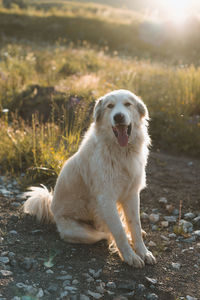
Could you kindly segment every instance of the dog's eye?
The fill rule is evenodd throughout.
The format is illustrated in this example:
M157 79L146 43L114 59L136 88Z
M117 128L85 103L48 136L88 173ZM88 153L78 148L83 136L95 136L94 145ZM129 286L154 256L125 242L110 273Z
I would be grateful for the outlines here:
M112 103L108 104L108 106L107 107L111 109L114 107L114 104L110 104Z
M132 104L128 102L124 104L127 108L128 107Z

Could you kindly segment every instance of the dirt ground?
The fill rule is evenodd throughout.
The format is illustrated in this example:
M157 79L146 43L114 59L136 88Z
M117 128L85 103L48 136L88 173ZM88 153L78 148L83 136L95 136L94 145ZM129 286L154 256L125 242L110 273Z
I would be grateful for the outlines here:
M7 276L0 275L0 299L12 299L15 295L22 299L79 299L80 294L88 295L88 290L98 293L97 287L109 283L102 294L102 299L115 299L119 295L124 296L128 299L148 299L148 295L154 293L162 300L183 299L188 295L200 299L200 242L199 237L193 242L184 242L175 238L168 238L169 234L173 232L173 225L162 229L161 222L164 216L172 215L172 212L168 212L163 204L159 203L160 197L166 197L168 204L172 204L175 209L179 209L180 199L182 203L182 217L186 212L200 213L200 161L192 159L177 157L157 152L151 152L147 170L147 178L148 186L141 194L141 211L151 215L152 209L160 214L160 220L157 224L157 229L153 230L152 225L148 220L143 223L143 227L148 233L145 243L149 245L150 240L157 245L149 246L157 258L157 264L153 266L147 266L143 269L137 269L129 266L122 262L117 254L112 254L108 249L105 241L92 245L77 245L66 243L60 239L55 227L39 224L31 217L23 213L21 207L16 207L11 204L17 199L0 198L0 230L1 235L0 248L0 256L10 257L10 262L6 264L8 270L12 272ZM22 283L43 289L44 294L39 294L35 297L22 297L24 294L17 283ZM61 296L63 289L63 280L58 276L72 275L70 285L76 287L76 290L67 296ZM89 280L91 272L90 268L96 271L103 269L98 277ZM52 268L45 267L43 263L54 256ZM146 287L144 291L139 291L138 284L142 284ZM173 268L172 263L180 263L180 269ZM156 283L150 283L145 277L156 279ZM200 229L197 224L194 230ZM131 283L136 288L130 288ZM9 232L15 230L14 234Z

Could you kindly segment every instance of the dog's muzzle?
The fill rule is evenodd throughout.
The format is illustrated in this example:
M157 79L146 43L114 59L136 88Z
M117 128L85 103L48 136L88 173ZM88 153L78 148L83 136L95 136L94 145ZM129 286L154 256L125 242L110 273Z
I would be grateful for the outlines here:
M132 127L132 126L130 123L128 126L123 124L116 124L116 126L114 127L112 127L114 133L117 139L120 146L123 147L127 146L128 144L129 137L131 133Z

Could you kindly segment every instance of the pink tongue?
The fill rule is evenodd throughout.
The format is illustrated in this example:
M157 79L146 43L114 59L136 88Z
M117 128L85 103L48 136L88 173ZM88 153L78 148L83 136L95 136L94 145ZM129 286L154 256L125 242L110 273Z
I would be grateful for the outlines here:
M118 144L119 142L120 146L124 147L127 146L128 142L127 128L125 127L118 127L117 129L118 135L117 140L118 138Z

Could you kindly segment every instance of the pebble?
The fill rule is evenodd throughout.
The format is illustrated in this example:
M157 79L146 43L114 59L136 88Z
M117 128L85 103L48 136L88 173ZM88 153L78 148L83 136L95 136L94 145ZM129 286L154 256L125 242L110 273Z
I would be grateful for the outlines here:
M99 299L103 297L103 295L99 293L91 292L93 291L88 290L88 295L92 296L94 299Z
M34 263L35 263L35 260L31 258L26 257L20 264L20 265L24 270L28 271L32 268Z
M12 272L8 270L0 270L0 278L2 276L3 277L7 277L13 275L13 272Z
M9 259L10 258L6 257L2 256L4 257L0 257L0 263L7 264L9 263Z
M101 282L99 286L96 287L97 292L101 293L105 293L106 289L105 291L105 283L103 282Z
M56 284L52 284L47 288L48 292L53 293L55 293L57 291L58 287L58 285Z
M182 241L187 243L191 243L196 241L196 236L192 235L194 236L192 236L188 238L183 239Z
M142 212L140 216L141 220L146 221L144 220L149 220L149 217L147 213L143 212Z
M10 232L9 230L9 234L16 235L19 233L15 230L11 230Z
M153 247L157 246L156 245L156 243L152 241L151 240L148 244L148 246Z
M68 286L70 285L70 281L69 280L65 280L63 283L63 287Z
M163 235L160 236L164 241L169 242L169 238Z
M172 204L168 204L167 206L166 204L166 210L171 214L174 210L174 206Z
M128 298L124 296L120 295L115 297L114 296L113 300L128 300Z
M42 288L39 288L39 290L37 294L36 293L36 297L41 298L44 296L44 292Z
M153 224L151 228L152 230L153 231L157 231L158 230L158 226L154 224L154 226Z
M56 279L59 280L71 280L72 278L72 276L70 275L65 275L61 276L57 276Z
M159 220L159 214L157 214L153 213L149 215L149 218L150 222L155 223L157 223Z
M196 297L192 297L189 295L187 295L186 298L186 300L198 300Z
M47 269L49 270L46 270L46 274L54 274L54 271L50 270L52 269Z
M169 222L167 221L162 221L161 224L162 227L167 228L169 226Z
M135 289L136 284L133 280L133 282L129 282L125 283L127 282L121 283L119 283L118 288L118 289L133 290Z
M77 290L77 288L72 286L65 286L64 289L70 292L76 292Z
M179 225L182 226L182 227L185 233L186 232L187 233L191 227L191 230L193 228L193 224L190 222L183 219L182 219L179 221Z
M111 281L109 282L105 285L109 288L116 288L116 284L113 282Z
M179 209L174 209L172 213L173 215L178 216L179 214Z
M21 203L17 202L13 202L10 204L14 207L18 207L21 206Z
M159 203L163 204L167 204L168 200L166 199L168 198L162 197L159 199Z
M175 233L171 233L167 236L169 236L169 238L176 238L176 234Z
M193 219L194 224L198 226L200 226L200 216L197 216L197 217Z
M65 292L61 292L60 296L60 300L61 299L65 298L68 294L68 291L63 291Z
M75 278L72 282L73 285L75 285L79 284L79 281L76 279Z
M99 278L102 271L102 269L97 270L99 271L92 270L94 269L89 269L89 272L93 277L94 278L96 279Z
M164 220L169 222L170 223L176 223L176 217L174 216L164 216Z
M137 288L139 292L142 292L146 289L144 285L142 284L138 284L138 287Z
M146 277L145 277L148 282L154 285L157 284L157 279Z
M187 213L186 214L185 212L184 217L186 220L191 220L195 218L195 214L191 212Z
M179 263L173 263L172 261L172 267L177 270L179 270L181 266L181 264Z
M91 299L87 296L83 294L80 295L80 300L89 300Z
M157 300L158 298L158 296L154 293L149 293L149 295L148 293L146 298L149 300Z
M197 230L192 233L195 237L196 236L200 237L200 230Z

